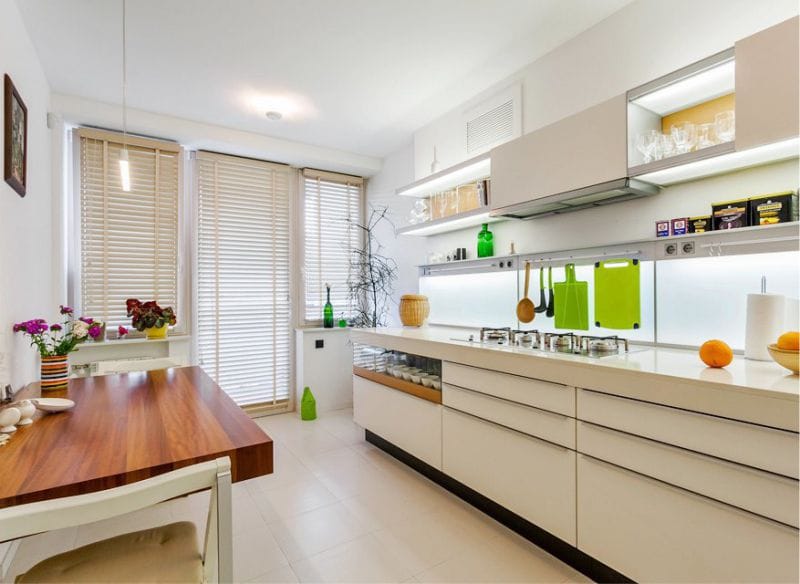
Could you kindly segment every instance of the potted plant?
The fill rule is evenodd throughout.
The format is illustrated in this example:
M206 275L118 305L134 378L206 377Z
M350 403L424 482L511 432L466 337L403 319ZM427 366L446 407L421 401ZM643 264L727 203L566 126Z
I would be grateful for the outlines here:
M149 301L143 303L137 299L129 299L126 301L127 315L132 318L132 326L139 331L145 331L148 339L161 339L166 338L168 326L175 325L177 321L174 311L171 307L161 308L156 301Z
M72 308L62 305L59 312L65 319L60 323L48 324L44 319L38 318L19 323L13 324L13 331L25 334L31 338L31 346L37 346L41 359L41 387L42 391L66 389L69 373L68 354L77 349L78 344L88 339L97 340L104 334L105 327L101 322L85 317L75 320Z

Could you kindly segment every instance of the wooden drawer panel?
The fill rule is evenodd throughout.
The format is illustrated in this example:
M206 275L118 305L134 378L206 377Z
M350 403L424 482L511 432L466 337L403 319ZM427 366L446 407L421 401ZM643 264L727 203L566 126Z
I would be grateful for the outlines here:
M443 366L443 382L520 403L574 417L575 409L575 389L571 387L544 381L447 362Z
M442 396L444 405L495 423L574 449L575 445L575 419L545 410L538 409L451 385L445 383Z
M577 415L579 419L652 439L798 479L798 434L790 432L726 419L580 389L577 398Z
M597 460L578 454L577 532L579 549L638 582L798 582L798 531L794 529Z
M584 422L578 422L577 439L580 452L732 505L798 528L798 481L691 452L649 440L633 436Z
M375 433L441 471L441 455L442 425L441 414L442 406L384 386L369 380L353 375L354 405L354 420L358 425Z
M575 452L519 433L444 407L443 415L443 471L450 476L565 541L575 546Z

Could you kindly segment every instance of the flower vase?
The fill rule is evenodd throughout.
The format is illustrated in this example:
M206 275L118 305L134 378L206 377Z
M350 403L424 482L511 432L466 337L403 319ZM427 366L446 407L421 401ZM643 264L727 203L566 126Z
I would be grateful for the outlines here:
M167 333L168 325L164 324L163 326L159 327L150 327L145 329L147 340L159 339L163 339L167 338Z
M66 390L68 384L69 368L67 355L55 355L53 356L46 356L41 358L41 387L42 391Z

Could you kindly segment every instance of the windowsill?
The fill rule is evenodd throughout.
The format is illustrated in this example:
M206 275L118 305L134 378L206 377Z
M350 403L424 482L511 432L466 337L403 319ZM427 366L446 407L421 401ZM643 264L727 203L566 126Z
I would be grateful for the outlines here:
M339 327L327 328L315 326L310 326L308 327L297 327L295 330L298 332L312 332L316 333L321 332L347 331L351 330L355 327L347 327L343 328Z
M80 345L80 347L98 347L124 345L146 343L158 343L174 341L179 342L189 341L191 339L191 335L187 334L177 334L158 339L148 339L144 337L117 339L107 340L99 342L92 341L88 341Z

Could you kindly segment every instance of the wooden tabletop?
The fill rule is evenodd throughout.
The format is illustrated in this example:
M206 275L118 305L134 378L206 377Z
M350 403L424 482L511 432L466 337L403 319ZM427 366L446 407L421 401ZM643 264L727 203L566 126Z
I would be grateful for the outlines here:
M231 458L233 480L238 481L270 473L273 469L273 446L271 438L262 431L200 367L183 367L162 370L76 379L70 379L68 390L46 393L45 397L67 397L77 404L69 411L53 414L36 413L33 424L18 428L6 445L0 447L0 508L13 505L101 490L137 481L181 467L227 455ZM38 387L32 387L31 396L20 394L19 399L38 395Z

